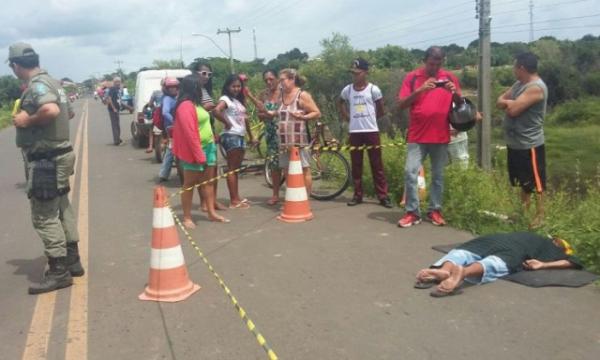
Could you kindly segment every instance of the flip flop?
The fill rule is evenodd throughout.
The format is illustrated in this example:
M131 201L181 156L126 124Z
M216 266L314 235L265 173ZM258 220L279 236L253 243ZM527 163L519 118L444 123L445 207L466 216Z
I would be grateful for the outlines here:
M151 153L155 150L151 149L147 149L146 148L145 153Z
M235 205L230 205L229 208L232 209L249 209L250 207L250 205L246 202L241 202Z
M433 278L427 278L429 279L418 280L415 282L414 287L414 288L419 289L428 289L432 287L437 284L438 284L437 279Z
M226 223L230 223L231 221L232 220L225 218L221 218L223 219L209 219L209 221L213 222Z
M245 203L250 204L251 202L246 198L243 199L239 202L241 203Z
M463 293L463 289L456 288L453 290L448 292L444 291L442 291L436 288L430 292L430 296L437 298L446 297L455 295L459 295Z

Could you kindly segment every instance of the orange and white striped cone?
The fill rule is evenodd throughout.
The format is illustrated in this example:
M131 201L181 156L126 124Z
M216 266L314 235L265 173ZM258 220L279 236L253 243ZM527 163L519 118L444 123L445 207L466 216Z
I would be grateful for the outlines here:
M175 302L184 300L200 289L200 286L190 281L174 221L172 214L166 204L167 197L165 187L157 186L154 191L153 229L149 281L144 291L138 298L142 300L169 302Z
M286 189L285 200L282 212L277 218L282 221L291 223L307 221L313 218L304 181L303 171L299 154L299 149L296 147L290 147L290 157L287 176L286 177Z
M426 189L426 182L424 169L422 166L419 171L418 177L417 180L418 196L420 201L424 201L426 197L427 192ZM405 206L406 202L406 188L405 186L402 198L399 204L401 206Z

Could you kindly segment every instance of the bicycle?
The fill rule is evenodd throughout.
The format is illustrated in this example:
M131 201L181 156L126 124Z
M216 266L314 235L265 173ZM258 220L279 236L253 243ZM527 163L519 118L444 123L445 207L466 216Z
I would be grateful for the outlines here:
M339 146L339 142L331 136L326 136L325 131L328 129L324 123L318 121L315 126L314 131L311 135L311 140L309 146L311 150L310 163L312 182L311 197L317 200L331 200L342 194L349 186L351 178L351 172L349 164L347 160L337 148ZM265 180L270 187L272 187L271 170L274 156L265 158L264 171ZM281 179L282 185L285 180L284 175Z

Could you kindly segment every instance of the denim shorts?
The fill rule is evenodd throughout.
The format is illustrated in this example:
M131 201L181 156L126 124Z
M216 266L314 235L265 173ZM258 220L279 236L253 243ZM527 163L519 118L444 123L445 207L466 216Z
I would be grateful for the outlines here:
M491 255L484 258L476 254L466 250L458 249L453 249L447 254L431 266L438 268L442 266L444 262L448 261L456 265L466 266L476 262L480 263L482 265L484 272L481 279L471 278L466 278L465 280L471 283L485 283L492 282L501 277L508 275L509 271L505 262L497 256Z
M232 134L227 133L223 133L220 137L220 142L226 152L236 149L245 149L245 140L243 136Z

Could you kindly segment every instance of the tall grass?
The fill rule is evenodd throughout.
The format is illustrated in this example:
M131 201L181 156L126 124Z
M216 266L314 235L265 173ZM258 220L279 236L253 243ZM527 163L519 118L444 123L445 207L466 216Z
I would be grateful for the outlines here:
M8 107L0 107L0 129L2 129L10 125L11 123L11 109Z

